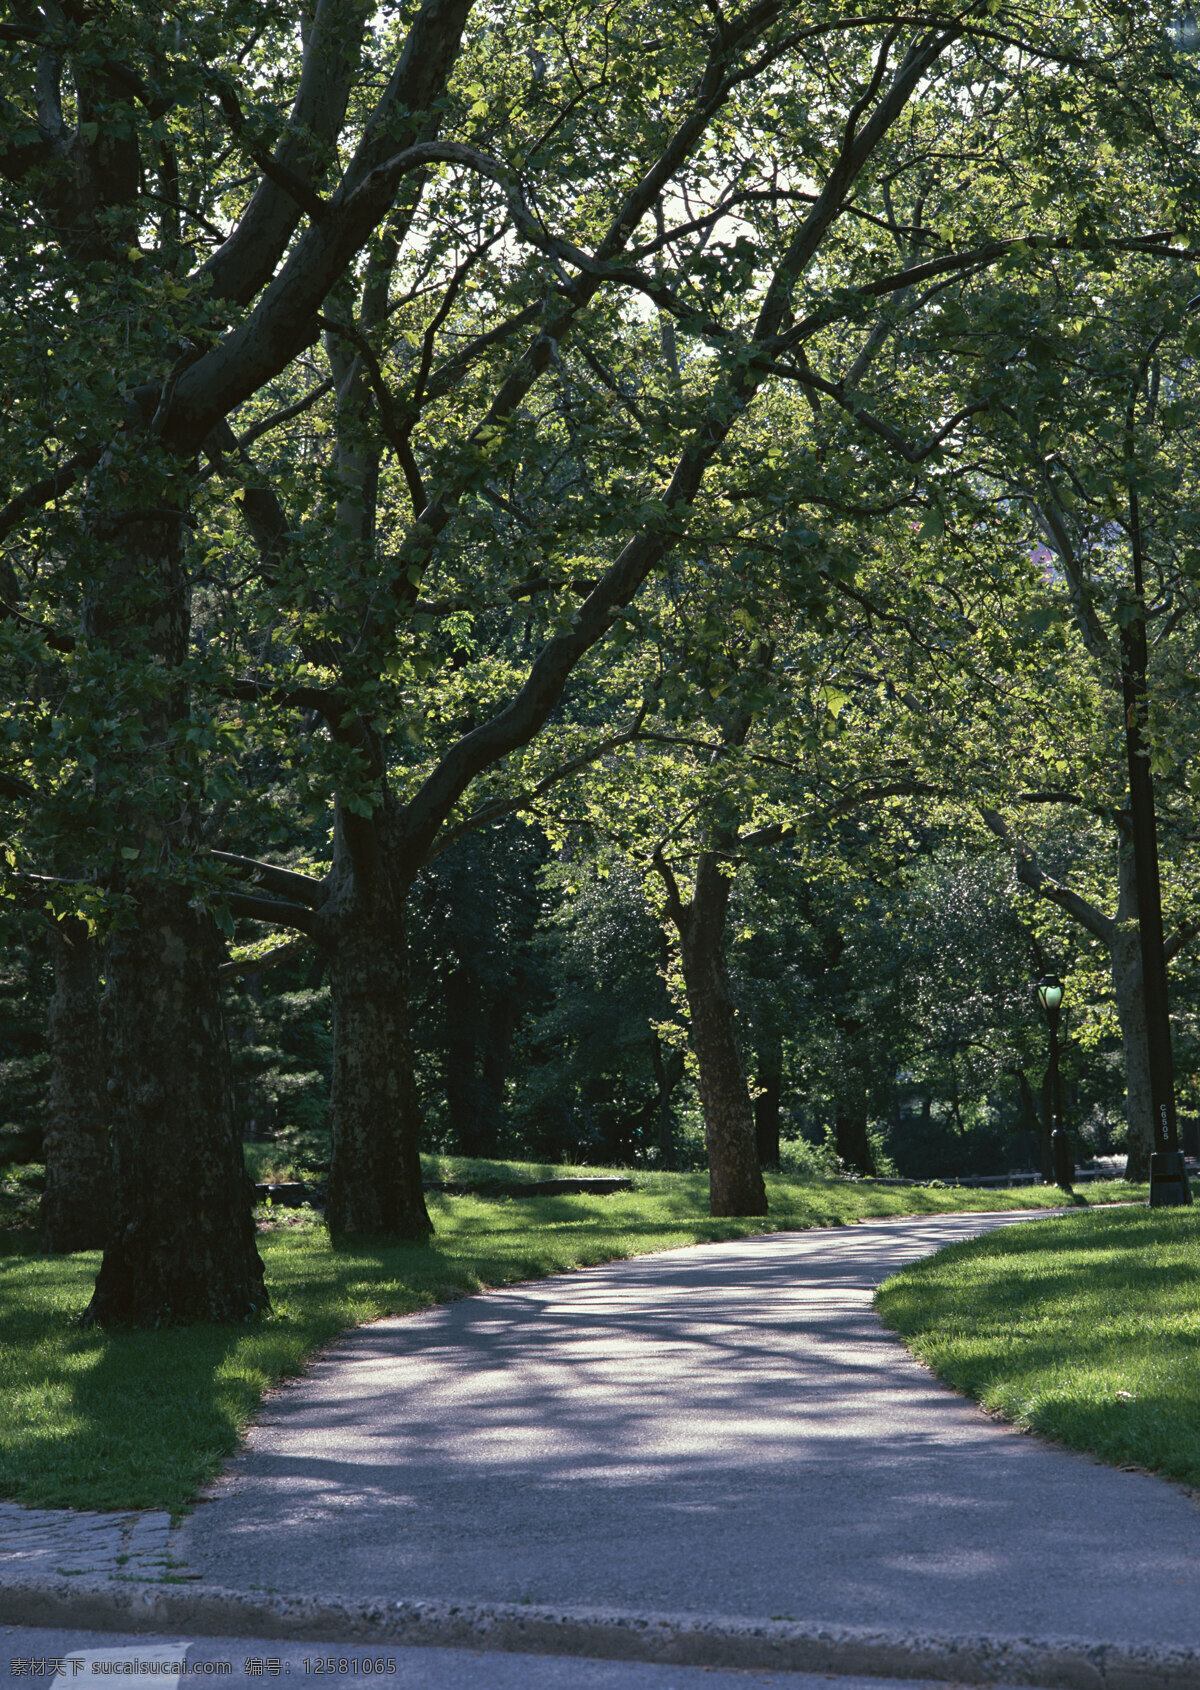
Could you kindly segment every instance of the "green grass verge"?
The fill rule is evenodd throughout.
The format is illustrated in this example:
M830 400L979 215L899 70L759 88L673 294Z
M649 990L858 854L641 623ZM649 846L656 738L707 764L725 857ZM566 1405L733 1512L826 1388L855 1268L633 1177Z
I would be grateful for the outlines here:
M768 1231L844 1224L865 1217L1000 1208L1042 1208L1059 1200L1054 1188L1027 1187L1005 1192L882 1187L866 1182L769 1178L770 1218L714 1221L706 1215L706 1175L637 1173L635 1191L608 1197L580 1195L524 1199L439 1195L429 1199L437 1234L428 1245L361 1244L335 1249L311 1212L260 1211L268 1222L260 1237L273 1313L248 1325L101 1333L80 1328L76 1318L87 1302L99 1257L93 1252L55 1259L14 1251L0 1259L0 1495L32 1505L96 1508L185 1508L233 1450L266 1389L301 1370L312 1352L347 1327L389 1314L410 1312L475 1290L647 1252ZM524 1164L476 1164L496 1177L518 1177ZM1114 1183L1095 1190L1096 1199L1110 1202L1135 1193ZM430 1177L462 1176L441 1158Z
M1008 1228L944 1250L885 1282L875 1300L881 1316L943 1380L1008 1419L1116 1464L1147 1469L1200 1486L1200 1209L1141 1209L1068 1215L1036 1226Z

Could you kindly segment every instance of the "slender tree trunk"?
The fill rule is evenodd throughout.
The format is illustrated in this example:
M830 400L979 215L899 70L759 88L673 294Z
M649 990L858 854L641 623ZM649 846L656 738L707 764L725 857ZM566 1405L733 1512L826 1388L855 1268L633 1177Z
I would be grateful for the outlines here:
M1149 1179L1149 1159L1155 1143L1142 953L1134 856L1131 846L1122 838L1118 853L1118 906L1110 950L1110 961L1123 1048L1126 1085L1127 1155L1126 1178L1140 1182Z
M655 1106L656 1138L660 1165L668 1171L678 1166L678 1155L675 1139L672 1100L673 1094L683 1076L684 1060L682 1052L670 1049L664 1057L663 1043L656 1033L651 1036L651 1060L657 1091Z
M333 1237L375 1236L420 1241L432 1230L424 1201L419 1154L421 1115L413 1070L409 1017L409 979L405 906L408 882L394 871L391 800L386 794L371 819L350 815L337 806L330 895L316 918L314 933L328 956L333 1010L333 1069L331 1093L331 1152L327 1220Z
M835 1115L835 1134L837 1154L844 1163L859 1173L871 1177L875 1176L878 1170L868 1133L868 1117L865 1107L842 1106Z
M949 1056L949 1067L951 1094L951 1110L955 1125L956 1132L960 1139L965 1138L965 1126L962 1118L960 1092L955 1051L952 1046Z
M1149 1158L1154 1146L1152 1108L1140 939L1136 922L1119 923L1112 947L1111 962L1117 1009L1123 1044L1126 1085L1127 1157L1126 1178L1142 1182L1149 1178Z
M45 1188L40 1207L43 1250L51 1255L103 1247L111 1217L111 1162L105 1065L101 1032L95 950L84 921L66 917L57 923L51 934L55 987L48 1018L50 1073L44 1141Z
M679 937L694 1053L697 1061L710 1175L710 1211L714 1216L766 1214L767 1198L757 1154L754 1120L722 948L731 881L721 872L714 852L700 854L693 900L683 907L676 896L670 900Z
M331 1097L332 1145L327 1217L333 1237L376 1236L420 1240L432 1230L424 1201L419 1154L421 1116L412 1065L406 937L403 916L395 913L386 928L375 921L348 923L330 948L330 974L333 1003L333 1075Z
M757 1056L757 1090L754 1102L756 1145L760 1167L778 1169L780 1160L780 1121L782 1086L782 1040L777 1030L765 1035L760 1041Z
M841 1048L842 1067L835 1104L835 1139L838 1156L846 1165L862 1175L873 1177L879 1172L868 1134L869 1115L867 1074L863 1049L864 1021L845 1013L835 1013L834 1018Z
M449 1121L454 1143L461 1155L472 1157L483 1154L482 1101L478 1065L478 1049L481 1015L479 990L475 972L468 962L459 958L447 974L445 995L446 1023L446 1061L445 1090Z
M485 1019L485 1034L480 1073L480 1128L486 1152L495 1153L504 1119L505 1091L509 1075L512 1044L519 1018L521 1001L516 978L504 982L493 997Z
M211 918L194 908L187 889L166 888L141 894L138 926L121 928L109 942L102 1007L114 1098L114 1224L86 1319L102 1324L154 1325L200 1321L240 1321L268 1304L252 1217L253 1196L233 1118L231 1085L217 972L221 946Z

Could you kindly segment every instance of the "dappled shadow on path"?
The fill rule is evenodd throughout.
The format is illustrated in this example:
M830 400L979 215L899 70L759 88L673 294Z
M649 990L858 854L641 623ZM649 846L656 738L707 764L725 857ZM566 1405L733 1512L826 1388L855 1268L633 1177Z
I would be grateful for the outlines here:
M1200 1578L1200 1517L1181 1495L1140 1475L1111 1472L997 1426L939 1385L879 1327L870 1299L880 1279L940 1244L978 1230L979 1218L930 1217L820 1233L779 1234L611 1264L356 1330L272 1401L230 1486L196 1518L188 1555L209 1576L297 1591L567 1603L1003 1633L1196 1641ZM1170 1627L1150 1597L1155 1588L1172 1592Z

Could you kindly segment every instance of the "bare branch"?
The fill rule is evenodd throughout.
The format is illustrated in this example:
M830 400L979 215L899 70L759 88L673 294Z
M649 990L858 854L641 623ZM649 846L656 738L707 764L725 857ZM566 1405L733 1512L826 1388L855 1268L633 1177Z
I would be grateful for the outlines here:
M252 884L261 886L268 892L293 901L310 909L318 909L325 900L326 889L322 881L272 864L230 853L214 851L209 854L213 861L230 866Z
M224 892L225 902L233 915L260 922L291 927L313 935L314 919L312 912L302 905L283 900L247 894L234 890Z

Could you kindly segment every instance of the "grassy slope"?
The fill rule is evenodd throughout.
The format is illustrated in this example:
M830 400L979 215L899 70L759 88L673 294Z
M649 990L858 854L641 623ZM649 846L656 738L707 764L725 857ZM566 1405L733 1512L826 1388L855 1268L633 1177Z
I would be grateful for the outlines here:
M442 1302L475 1290L632 1255L759 1232L842 1224L870 1216L1048 1206L1059 1198L1054 1189L1027 1187L1008 1192L875 1187L866 1182L768 1180L771 1217L715 1221L707 1217L705 1175L638 1174L636 1191L609 1197L570 1196L524 1199L435 1196L429 1200L437 1235L426 1246L363 1245L335 1250L310 1214L278 1215L260 1237L274 1313L252 1325L103 1333L81 1329L73 1318L86 1304L99 1260L93 1252L60 1259L13 1253L0 1257L0 1494L33 1505L98 1508L185 1507L233 1448L267 1387L300 1371L311 1352L349 1325ZM514 1164L473 1164L472 1177L542 1177L555 1171ZM443 1157L430 1176L461 1178L467 1170ZM1133 1194L1129 1187L1105 1185L1095 1195L1110 1202Z
M1200 1209L1137 1209L1075 1214L1035 1227L1008 1229L947 1249L888 1280L876 1296L879 1313L943 1379L1007 1418L1116 1464L1142 1467L1200 1485L1200 1310L1196 1294L1200 1264Z

